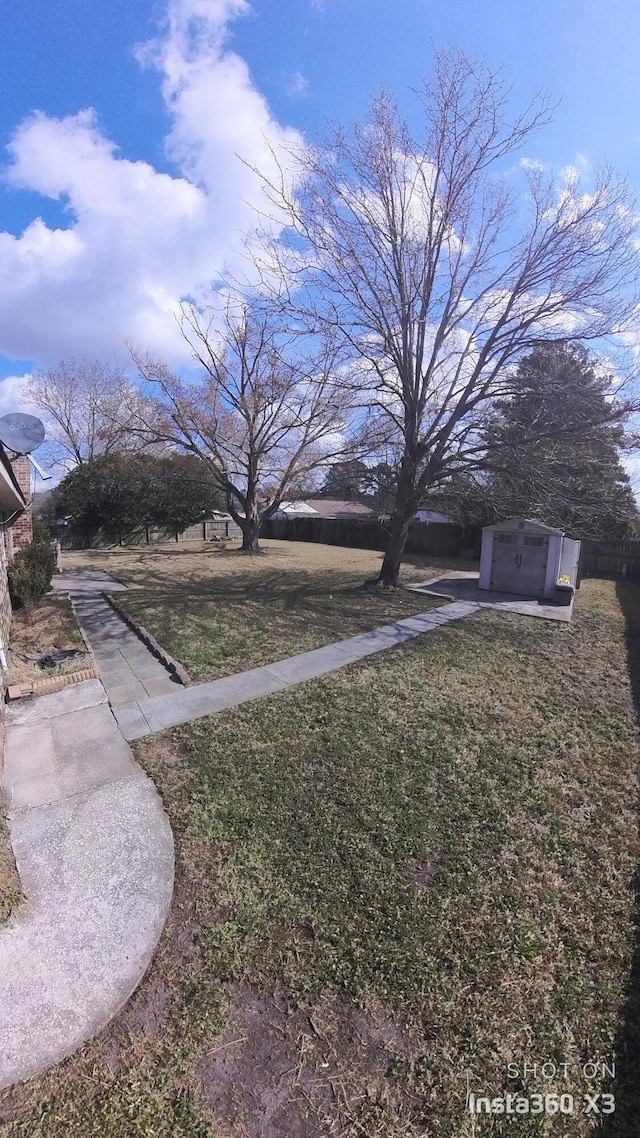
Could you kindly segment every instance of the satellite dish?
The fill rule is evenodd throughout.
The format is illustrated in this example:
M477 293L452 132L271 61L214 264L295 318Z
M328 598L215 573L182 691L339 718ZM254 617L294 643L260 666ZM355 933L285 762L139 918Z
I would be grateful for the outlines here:
M33 451L43 443L45 436L45 428L40 419L30 414L20 412L18 413L10 413L0 417L0 442L6 447L16 453L26 455Z

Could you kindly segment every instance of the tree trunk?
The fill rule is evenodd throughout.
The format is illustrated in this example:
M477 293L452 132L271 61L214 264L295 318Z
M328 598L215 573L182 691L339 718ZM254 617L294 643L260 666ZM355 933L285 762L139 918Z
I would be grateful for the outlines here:
M404 471L402 467L399 476L395 507L392 515L389 541L377 581L384 587L397 587L400 568L411 523L418 507L418 500L416 494L415 479L407 468L415 470L415 466L410 467L410 463L403 460Z
M404 518L398 514L394 514L387 549L385 553L378 580L383 587L394 587L398 585L399 572L412 518Z
M260 519L250 517L241 520L241 526L243 538L242 542L241 551L253 554L262 552L259 545L259 541Z

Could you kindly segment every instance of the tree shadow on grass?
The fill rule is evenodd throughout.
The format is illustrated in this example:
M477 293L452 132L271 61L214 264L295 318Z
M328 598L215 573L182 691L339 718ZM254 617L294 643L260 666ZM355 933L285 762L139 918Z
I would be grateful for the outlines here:
M640 863L636 868L634 883L635 902L634 925L634 952L628 982L623 1022L615 1042L616 1074L602 1090L615 1097L615 1112L600 1119L597 1132L611 1138L636 1138L640 1131ZM640 728L640 581L620 580L616 583L616 593L625 618L625 631L629 674L637 719ZM640 821L640 782L637 801Z
M379 623L388 623L417 611L425 611L444 603L446 599L421 596L407 592L389 595L364 591L357 579L345 584L344 576L317 573L286 572L273 570L253 576L231 576L204 582L174 581L168 588L166 577L149 575L145 583L131 592L119 596L120 602L134 611L147 606L189 616L190 622L200 614L205 623L210 613L242 616L243 610L253 611L259 620L261 612L265 620L281 615L293 619L303 617L308 624L325 626L338 640L345 634L341 622L364 617L371 618L373 628Z

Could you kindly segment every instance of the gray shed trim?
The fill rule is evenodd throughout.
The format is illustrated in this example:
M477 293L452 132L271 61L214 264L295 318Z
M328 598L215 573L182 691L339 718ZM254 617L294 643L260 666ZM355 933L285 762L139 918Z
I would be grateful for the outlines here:
M555 527L551 527L537 521L526 519L508 519L506 521L483 527L483 534L486 531L519 531L524 530L528 532L536 532L548 534L557 534L564 535L564 531Z

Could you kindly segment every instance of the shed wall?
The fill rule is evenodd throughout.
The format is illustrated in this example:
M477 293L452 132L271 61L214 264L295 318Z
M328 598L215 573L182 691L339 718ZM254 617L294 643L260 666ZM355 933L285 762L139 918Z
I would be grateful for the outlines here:
M523 520L514 519L506 522L503 526L497 525L483 528L480 565L479 588L492 589L493 565L497 535L503 533L532 534L547 537L547 548L542 591L531 595L550 597L555 596L557 579L560 574L560 567L563 544L563 535L549 527ZM523 595L529 595L526 587L521 590ZM526 557L526 547L519 551ZM502 586L502 591L512 591ZM517 582L514 574L514 586ZM520 591L514 587L514 593Z

